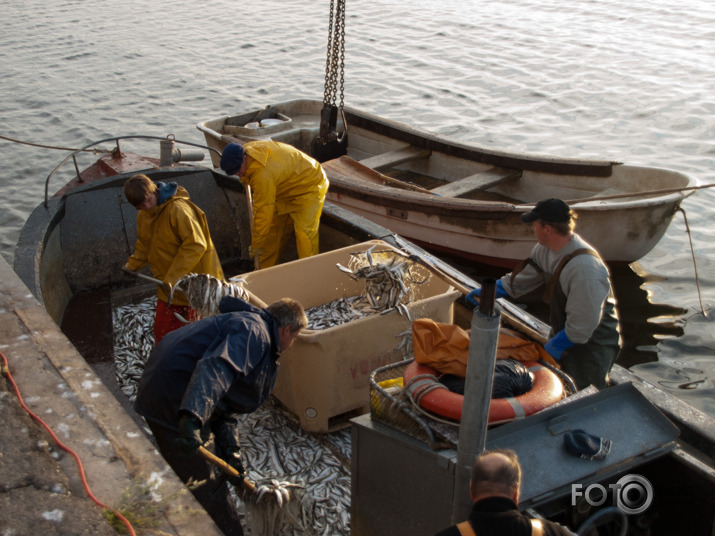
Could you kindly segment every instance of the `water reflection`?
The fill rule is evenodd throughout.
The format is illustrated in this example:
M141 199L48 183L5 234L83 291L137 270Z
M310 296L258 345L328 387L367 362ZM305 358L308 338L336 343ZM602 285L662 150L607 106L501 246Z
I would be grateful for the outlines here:
M664 279L645 273L636 262L629 266L611 267L612 280L619 313L622 338L622 348L617 363L627 368L640 364L658 361L658 344L662 339L682 336L684 332L683 316L687 311L682 308L666 304L652 303L649 299L651 294L646 290L647 284Z

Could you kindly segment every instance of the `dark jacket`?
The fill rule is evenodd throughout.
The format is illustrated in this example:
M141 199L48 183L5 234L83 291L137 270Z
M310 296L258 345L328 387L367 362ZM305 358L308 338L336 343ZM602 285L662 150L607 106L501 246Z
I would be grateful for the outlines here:
M139 386L135 409L148 420L172 430L177 431L180 411L188 411L200 419L203 424L202 435L206 441L210 431L214 431L218 443L224 445L238 444L237 415L254 411L270 394L274 386L278 368L278 327L271 314L237 298L224 297L220 304L221 314L197 321L168 334L153 351L146 364Z
M474 504L468 518L477 536L530 536L532 529L530 518L519 511L516 504L508 498L496 497L491 497L479 501ZM544 521L544 536L574 536L567 528L555 523ZM440 532L435 536L460 536L460 532L454 525Z

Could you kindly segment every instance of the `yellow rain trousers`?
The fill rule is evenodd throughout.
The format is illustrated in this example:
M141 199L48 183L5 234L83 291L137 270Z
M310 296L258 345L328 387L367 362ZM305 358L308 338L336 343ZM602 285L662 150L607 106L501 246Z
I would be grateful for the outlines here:
M211 239L205 213L190 201L187 191L179 185L177 192L165 202L149 210L139 210L137 214L137 240L135 250L124 267L136 272L148 264L154 277L173 286L182 277L191 273L205 273L223 280L224 276L218 256ZM171 304L178 305L189 305L182 293L176 293ZM168 303L168 294L162 287L158 287L157 297Z
M251 250L258 252L261 268L272 266L278 263L282 251L290 235L291 226L295 233L298 258L308 257L319 253L319 222L329 183L324 171L317 161L292 146L278 142L261 140L246 143L243 147L248 158L246 171L241 180L252 188L254 217Z
M412 329L414 357L417 362L431 367L440 372L465 377L469 351L469 332L455 325L439 323L429 319L419 319L413 322ZM541 346L506 328L500 328L497 345L497 359L512 358L519 361L536 361L541 357L554 366L558 366L551 356Z

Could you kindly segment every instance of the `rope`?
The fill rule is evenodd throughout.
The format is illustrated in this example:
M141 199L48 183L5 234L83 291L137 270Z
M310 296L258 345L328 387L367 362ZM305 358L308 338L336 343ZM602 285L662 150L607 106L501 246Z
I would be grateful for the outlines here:
M446 386L436 381L435 376L428 374L422 374L414 377L404 386L402 392L406 398L410 401L411 405L420 413L438 422L459 428L459 423L458 423L441 418L423 409L420 404L424 396L433 390L438 389L448 389Z
M66 147L53 146L49 145L20 140L1 135L0 134L0 139L2 139L16 143L26 145L42 148L75 152L85 151L95 153L108 153L113 152L110 150L94 148L96 149L78 149Z
M57 445L71 455L77 461L81 479L87 494L91 500L104 509L112 512L125 525L132 536L137 536L130 522L118 511L104 504L96 498L90 489L86 479L84 469L81 461L78 455L72 450L61 442L56 435L44 421L27 407L21 395L18 387L10 373L8 361L5 355L0 350L0 357L2 358L3 364L1 371L8 379L11 384L22 407L30 416L41 424L45 428Z
M611 200L623 198L640 197L652 195L658 195L710 188L715 187L715 183L711 183L709 184L685 187L678 187L656 190L636 191L628 193L597 196L577 199L564 200L567 204L571 205L579 203L607 200ZM521 206L532 206L537 203L522 203Z
M434 375L426 374L421 374L423 375L418 375L411 379L404 387L407 393L417 404L421 404L422 400L427 394L436 389L447 389L446 386L438 382Z
M689 240L691 255L694 267L695 278L697 291L702 314L706 318L710 318L704 307L699 279L699 275L694 250L691 233L687 217L685 210L679 206L678 211L682 213L684 219L686 230Z

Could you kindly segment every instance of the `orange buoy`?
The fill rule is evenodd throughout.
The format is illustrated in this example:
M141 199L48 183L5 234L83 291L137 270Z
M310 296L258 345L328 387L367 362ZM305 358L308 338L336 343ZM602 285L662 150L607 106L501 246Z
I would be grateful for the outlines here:
M563 397L564 389L560 380L552 371L537 362L523 362L533 377L533 387L529 392L515 397L491 399L488 422L492 424L505 423L528 416L559 401ZM413 361L405 370L403 377L405 387L420 407L435 414L457 421L461 421L464 396L451 391L438 382L439 372L429 366Z

